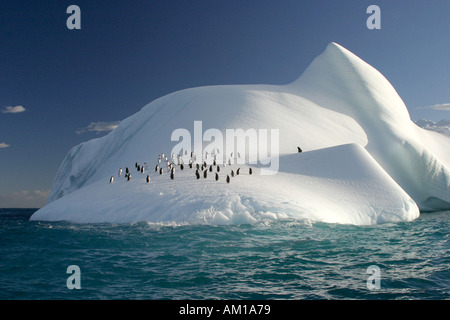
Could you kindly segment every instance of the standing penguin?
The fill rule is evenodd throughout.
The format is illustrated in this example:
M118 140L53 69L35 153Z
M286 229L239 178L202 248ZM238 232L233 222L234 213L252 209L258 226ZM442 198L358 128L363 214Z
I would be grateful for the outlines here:
M217 172L220 172L220 167L221 166L217 165Z
M151 182L150 181L150 177L151 176L147 175L146 180L147 183Z
M128 174L127 179L129 182L131 179L131 174Z
M227 176L227 180L226 178L227 183L230 183L230 178L228 174Z
M212 165L210 165L209 170L211 173L213 170Z
M182 170L184 170L184 165L185 164L181 163L180 168Z
M158 172L159 168L159 165L156 165L155 170L155 172Z
M118 174L119 177L121 177L122 172L122 168L120 168Z
M159 173L160 171L160 175L163 175L163 168L160 168Z
M236 175L239 175L240 171L240 168L238 168L236 172Z
M112 177L111 175L110 182L111 183L113 183L114 179L113 175Z
M249 168L249 174L252 175L252 168Z
M208 170L205 170L203 173L204 178L207 178L207 174Z
M235 171L231 170L231 176L234 177L234 172Z
M217 172L215 175L215 180L218 181L219 180L219 176Z
M200 179L200 175L198 171L196 171L196 175L197 179Z
M297 147L298 153L301 153L302 151L303 150L299 147Z
M174 178L174 171L172 171L170 177L173 181Z

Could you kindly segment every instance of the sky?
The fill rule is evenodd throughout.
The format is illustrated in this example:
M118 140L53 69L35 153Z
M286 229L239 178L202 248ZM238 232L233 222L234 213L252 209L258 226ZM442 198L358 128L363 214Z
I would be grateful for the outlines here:
M0 7L0 207L41 207L45 202L58 169L68 151L77 144L106 134L125 118L130 116L155 99L178 90L200 86L222 84L287 84L298 78L316 56L320 55L331 41L337 42L376 68L389 80L405 103L413 121L422 118L435 121L450 118L450 0L304 0L178 0L117 0L113 1L71 0L2 0ZM371 4L380 7L380 29L369 29L366 22L373 14L366 11ZM80 7L80 29L68 29L67 21L73 22L73 11L66 12L70 4Z

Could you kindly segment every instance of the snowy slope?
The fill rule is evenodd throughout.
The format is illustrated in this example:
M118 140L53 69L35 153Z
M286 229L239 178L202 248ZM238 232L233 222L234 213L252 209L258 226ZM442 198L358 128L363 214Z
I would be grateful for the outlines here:
M372 224L393 221L408 221L418 217L419 211L415 203L372 158L360 144L347 144L318 150L282 156L280 160L281 171L272 176L259 174L258 168L254 167L251 176L247 165L220 166L219 180L215 181L216 167L208 175L197 180L194 168L177 169L174 181L166 174L150 173L150 184L145 179L146 175L133 170L131 180L119 179L109 185L104 179L93 183L49 204L37 213L34 219L67 220L74 222L92 223L110 221L118 223L144 221L182 224L187 223L202 223L225 224L251 223L262 220L293 219L305 219L336 223L361 224ZM230 183L225 182L232 169L235 173L240 167L240 174L232 177Z
M141 220L156 221L234 223L255 221L263 216L304 218L343 223L365 224L414 219L419 215L416 204L422 209L432 210L450 207L449 138L420 128L411 121L405 105L392 86L378 71L350 52L332 42L322 54L316 58L298 80L285 86L257 85L213 86L182 90L157 99L137 113L122 121L117 128L104 137L86 142L73 148L65 158L55 179L47 205L35 214L31 219L54 220L67 220L81 222L129 222ZM228 129L279 129L280 172L270 176L263 176L256 173L241 183L225 184L222 177L217 181L206 179L197 181L193 173L181 172L177 167L177 179L172 181L166 176L154 176L149 187L141 176L132 173L132 181L124 181L124 177L109 185L109 177L117 174L118 167L134 167L135 163L148 163L153 170L158 155L164 152L168 155L177 142L171 141L173 131L182 127L194 133L194 121L202 121L203 131L214 128L224 132ZM300 157L315 159L307 167ZM305 152L297 156L297 146L301 146ZM222 150L222 154L230 154L230 150Z

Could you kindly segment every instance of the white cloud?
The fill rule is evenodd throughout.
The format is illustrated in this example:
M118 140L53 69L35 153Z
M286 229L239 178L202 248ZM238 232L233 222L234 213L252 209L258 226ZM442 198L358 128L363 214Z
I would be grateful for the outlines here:
M450 111L450 103L446 103L442 104L439 104L428 106L416 108L419 109L429 109L441 111Z
M119 125L120 121L117 121L113 122L92 122L86 127L80 129L76 131L76 134L82 134L88 132L96 132L96 133L112 131L113 130Z
M7 144L3 142L1 143L0 144L0 148L6 148L10 146L10 145Z
M2 111L2 113L20 113L25 111L26 110L23 106L17 105L19 106L5 106Z
M50 192L50 190L35 190L31 191L25 190L24 191L7 193L3 194L0 194L0 208L39 208L45 205Z

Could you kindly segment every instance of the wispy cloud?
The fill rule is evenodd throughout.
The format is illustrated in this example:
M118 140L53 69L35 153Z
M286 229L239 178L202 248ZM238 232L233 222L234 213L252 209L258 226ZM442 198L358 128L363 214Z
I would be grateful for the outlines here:
M0 194L0 208L39 208L45 205L50 192L50 190L35 190L31 191L26 190L22 191Z
M0 144L0 148L6 148L10 146L10 145L7 144L3 142L1 143Z
M1 110L3 114L4 113L20 113L25 111L27 109L20 105L16 106L6 106Z
M438 104L429 106L419 107L416 109L429 109L441 111L450 111L450 103L445 103L443 104Z
M98 133L111 131L113 130L119 125L120 121L116 121L114 122L92 122L87 126L76 131L76 134L82 134L88 132L94 132Z

